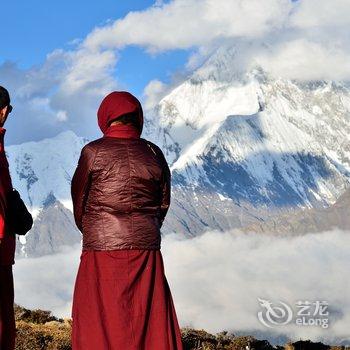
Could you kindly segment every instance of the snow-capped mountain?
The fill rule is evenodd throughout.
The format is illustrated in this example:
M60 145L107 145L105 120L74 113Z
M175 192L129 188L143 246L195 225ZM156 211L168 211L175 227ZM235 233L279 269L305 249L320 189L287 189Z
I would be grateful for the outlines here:
M258 67L247 73L235 73L235 49L218 52L206 62L188 79L163 98L152 113L154 122L151 126L150 137L160 144L170 162L173 175L176 210L172 212L172 221L181 221L182 228L189 233L196 234L208 228L225 229L247 225L257 220L266 220L269 216L301 208L320 208L329 206L349 187L350 173L350 91L347 85L327 81L303 83L287 80L271 78Z
M234 49L218 51L185 81L176 87L151 111L147 112L143 137L150 139L162 148L171 166L173 183L172 190L172 205L164 226L164 233L172 231L188 236L197 235L209 229L223 230L253 225L259 222L271 222L271 218L307 209L321 209L331 206L350 186L350 90L349 85L326 81L303 83L287 80L271 78L258 67L246 73L237 73ZM41 220L36 220L36 232L43 234L54 211L51 206L49 215L45 204L53 198L66 207L56 206L61 211L60 220L71 214L62 209L71 209L70 183L81 149L87 140L69 131L50 139L7 147L13 182L32 211ZM30 232L27 242L41 236ZM41 251L57 251L54 243L49 250L42 247ZM50 229L50 237L55 238L56 227ZM60 244L65 241L59 232ZM28 243L22 242L22 252Z
M72 130L60 134L53 138L35 142L29 142L19 145L7 146L6 151L9 162L13 186L20 192L23 199L34 217L34 224L32 230L24 237L19 237L17 244L17 257L38 256L58 252L62 246L71 245L80 241L81 236L75 225L72 213L72 206L70 190L71 179L76 167L81 149L89 140L77 136Z
M63 246L71 246L81 242L81 234L77 228L71 211L63 206L53 195L49 195L40 212L36 218L32 230L25 236L21 236L17 243L16 249L17 257L27 257L40 256L59 252Z
M45 139L39 142L27 142L20 145L14 145L6 148L6 152L10 166L10 170L14 187L19 190L23 199L29 207L34 216L38 215L48 197L52 195L70 210L72 210L70 190L70 184L82 147L87 143L86 139L79 137L72 131L68 131L62 133L51 139Z

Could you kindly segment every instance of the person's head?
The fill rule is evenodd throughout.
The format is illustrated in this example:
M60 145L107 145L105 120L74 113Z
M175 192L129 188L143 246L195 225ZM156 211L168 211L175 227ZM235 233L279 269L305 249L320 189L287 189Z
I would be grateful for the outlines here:
M122 124L129 124L134 126L139 132L141 134L143 127L143 113L141 105L138 99L134 96L128 92L124 91L114 91L105 97L102 102L98 110L98 122L100 129L104 134L111 125Z
M12 107L10 103L10 97L8 91L4 87L0 86L0 127L2 127L6 121L7 118L9 114L12 110Z

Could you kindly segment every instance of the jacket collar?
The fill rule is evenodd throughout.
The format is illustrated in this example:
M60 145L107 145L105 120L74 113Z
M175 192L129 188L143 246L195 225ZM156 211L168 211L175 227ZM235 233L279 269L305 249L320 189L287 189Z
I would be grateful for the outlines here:
M4 150L4 138L6 131L6 129L2 127L0 127L0 152Z
M140 138L140 131L136 129L136 128L129 124L117 124L111 126L105 131L104 136L105 137L126 138L131 138L135 139L136 138Z

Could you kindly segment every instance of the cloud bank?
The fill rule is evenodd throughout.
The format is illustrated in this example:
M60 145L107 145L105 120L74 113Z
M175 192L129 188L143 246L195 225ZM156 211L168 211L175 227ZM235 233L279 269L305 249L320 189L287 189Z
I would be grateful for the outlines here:
M262 335L274 339L282 335L296 339L302 338L322 341L335 344L349 339L350 309L350 301L348 297L349 283L347 277L350 265L347 247L350 243L349 232L334 231L295 237L280 237L265 235L210 232L192 239L180 239L175 235L166 236L161 244L165 265L165 272L172 291L180 325L206 329L211 332L229 330L236 334L240 333ZM30 307L39 307L52 310L59 316L69 316L70 312L72 292L79 259L79 246L57 255L33 259L18 260L15 269L17 303ZM330 321L330 326L326 329L315 326L298 326L293 323L268 329L258 321L257 314L261 309L257 298L269 300L274 303L284 301L293 308L298 300L327 301Z
M242 1L210 0L175 0L159 6L153 6L145 11L131 12L124 18L116 21L111 25L96 29L87 36L84 45L94 50L98 50L102 48L112 48L123 47L127 45L141 45L152 51L161 51L175 49L186 49L195 46L203 46L212 44L215 40L229 38L240 37L251 38L260 37L269 33L275 29L279 30L286 20L293 4L288 0L267 0L262 2L258 0Z
M103 96L117 87L117 82L112 73L117 60L116 53L110 51L104 52L93 52L82 49L68 52L61 50L57 50L47 56L46 60L43 64L27 70L22 70L12 63L7 62L0 66L0 84L8 88L13 100L14 110L5 126L11 131L9 135L11 144L31 140L39 140L45 137L51 137L62 131L72 130L81 135L91 137L98 136L100 132L97 127L96 111Z
M102 97L111 90L121 88L115 73L118 57L126 46L138 46L153 55L161 52L182 49L190 50L191 54L184 70L188 72L196 68L219 47L236 47L236 58L241 70L248 70L259 65L273 76L301 80L350 80L350 41L348 33L350 22L350 3L346 0L268 0L264 1L254 0L174 0L169 2L157 1L146 10L130 12L124 17L92 30L69 51L57 50L48 54L45 62L29 69L20 69L14 63L6 62L0 66L0 84L7 86L14 97L15 109L8 126L16 130L8 135L11 144L51 136L68 129L73 130L80 135L92 138L101 135L96 126L95 114ZM146 107L152 107L167 88L155 79L146 86L144 96Z
M326 0L301 0L293 2L288 0L269 0L265 1L251 0L242 1L208 0L175 0L168 3L152 7L143 11L133 12L109 25L94 30L85 40L84 46L92 50L111 49L120 49L128 45L142 46L151 52L193 48L205 55L224 43L237 46L248 67L259 65L275 76L303 80L331 79L340 80L350 80L350 42L347 35L350 22L350 3L345 0L336 0L331 2ZM253 43L256 50L250 50L248 56L244 44Z

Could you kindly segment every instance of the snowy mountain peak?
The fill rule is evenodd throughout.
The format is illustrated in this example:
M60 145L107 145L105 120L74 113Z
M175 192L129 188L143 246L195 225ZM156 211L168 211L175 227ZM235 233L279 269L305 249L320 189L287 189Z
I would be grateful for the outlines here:
M238 48L235 46L222 46L217 49L194 71L189 79L193 83L198 83L210 80L223 83L236 84L244 84L254 79L258 82L265 82L271 78L267 72L257 63L253 63L248 68L244 55L244 51L248 51L254 49L253 44L251 43L243 43Z
M160 125L153 135L163 149L174 173L174 181L181 186L191 186L202 190L220 194L235 201L245 200L254 205L259 204L280 207L280 205L309 207L318 206L327 206L336 200L350 184L350 89L344 84L324 81L303 83L282 79L272 79L259 67L237 75L237 51L233 47L229 49L223 48L219 50L194 72L192 76L164 97L154 111L155 119Z
M168 158L171 163L175 163L181 154L191 154L190 149L194 150L201 149L206 138L215 133L228 116L233 115L251 115L257 113L262 109L263 101L263 97L259 84L253 80L244 85L234 85L230 86L210 80L194 84L190 81L187 81L172 91L169 95L162 99L157 109L160 131L164 130L163 139ZM169 152L171 143L176 146L172 154Z
M10 166L10 170L14 187L20 191L22 197L34 215L37 215L50 195L54 196L68 208L71 209L70 188L71 177L74 171L82 148L87 142L87 140L78 136L72 131L65 131L52 138L48 138L35 142L27 142L20 145L16 145L8 146L6 150Z

